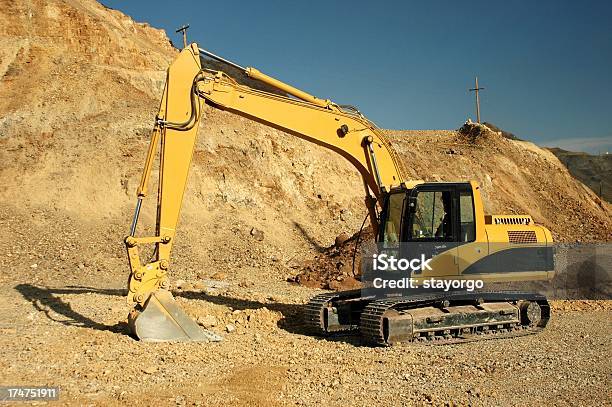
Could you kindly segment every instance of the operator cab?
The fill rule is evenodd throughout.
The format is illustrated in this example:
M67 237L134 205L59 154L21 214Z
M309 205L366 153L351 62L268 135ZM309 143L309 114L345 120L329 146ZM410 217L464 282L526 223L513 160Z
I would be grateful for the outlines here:
M387 194L381 216L381 226L379 231L378 242L391 246L404 242L455 242L462 243L474 241L476 234L476 226L473 193L471 183L422 183L410 189L401 186L393 189Z

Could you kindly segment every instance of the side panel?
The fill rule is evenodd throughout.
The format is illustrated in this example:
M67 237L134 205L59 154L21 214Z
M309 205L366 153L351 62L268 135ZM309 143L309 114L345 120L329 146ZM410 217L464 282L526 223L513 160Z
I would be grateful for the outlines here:
M462 271L466 275L493 273L494 274L521 273L530 273L545 272L554 269L553 254L553 248L550 246L543 246L535 245L512 247L515 245L505 245L489 255L475 262Z
M546 229L539 226L517 225L484 225L488 243L475 242L461 246L460 251L460 274L465 278L479 279L498 282L511 281L525 281L550 279L554 269L553 249ZM510 241L510 236L528 236L533 240L529 243L518 243Z

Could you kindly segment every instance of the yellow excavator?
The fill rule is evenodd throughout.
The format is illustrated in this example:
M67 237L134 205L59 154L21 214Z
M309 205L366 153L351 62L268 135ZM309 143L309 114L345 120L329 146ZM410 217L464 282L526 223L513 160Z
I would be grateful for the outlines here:
M128 302L134 305L128 319L133 334L143 341L219 341L222 337L200 327L178 306L169 290L170 258L202 111L205 104L260 122L334 151L348 160L362 176L365 193L365 202L377 242L383 249L400 244L427 245L430 258L428 267L406 272L414 282L479 280L490 283L552 279L554 271L551 231L534 223L529 215L485 215L479 185L475 182L427 182L406 180L401 161L382 132L354 107L315 97L252 68L246 68L203 49L193 43L182 50L167 70L166 84L152 134L141 180L137 192L137 203L129 235L125 239L131 272L128 281ZM483 338L513 336L536 332L545 327L550 317L550 308L545 297L539 294L516 291L427 291L412 295L402 295L395 291L382 296L372 295L365 289L316 295L304 308L305 323L316 333L323 335L344 331L357 331L367 343L383 345L416 341L457 342ZM138 237L136 232L142 201L146 194L158 144L160 149L156 236ZM239 83L222 71L205 68L204 60L224 64L267 87L265 91ZM139 246L155 244L154 260L147 263L140 261Z

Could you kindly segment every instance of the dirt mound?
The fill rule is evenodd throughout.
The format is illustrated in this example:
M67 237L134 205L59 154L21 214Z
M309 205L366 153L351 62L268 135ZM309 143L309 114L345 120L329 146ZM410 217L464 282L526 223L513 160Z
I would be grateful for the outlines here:
M296 276L289 279L289 281L298 283L307 287L340 290L360 288L361 258L362 249L365 245L370 244L374 241L374 235L370 226L366 228L350 237L345 234L338 236L334 245L324 249L310 260L306 260L300 264L300 273Z

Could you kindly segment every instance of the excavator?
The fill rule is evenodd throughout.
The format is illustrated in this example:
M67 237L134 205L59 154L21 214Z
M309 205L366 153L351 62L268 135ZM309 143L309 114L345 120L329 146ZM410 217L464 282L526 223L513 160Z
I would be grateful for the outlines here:
M178 305L170 292L169 273L171 251L177 235L177 226L200 121L205 104L267 125L336 152L350 162L361 175L365 193L365 203L376 240L383 249L400 244L428 244L431 267L405 272L417 282L476 279L493 283L548 280L554 275L553 236L545 227L535 224L530 215L485 215L478 182L428 182L406 179L402 162L384 134L356 108L313 96L250 67L246 68L191 43L183 49L169 67L159 110L156 117L141 179L137 191L137 201L129 235L125 238L130 270L127 302L133 306L128 317L130 329L137 338L144 341L220 341L222 337L200 327ZM385 346L405 342L451 343L498 337L509 337L537 332L545 327L550 318L550 306L542 294L511 290L432 290L410 295L396 291L381 296L364 289L318 294L303 308L304 323L316 334L327 335L339 332L357 332L366 343ZM138 237L136 231L143 200L146 196L159 145L159 177L155 235ZM211 60L237 71L247 79L266 86L256 88L237 81L223 71L207 68L205 62ZM154 258L148 262L141 261L140 247L154 244Z

